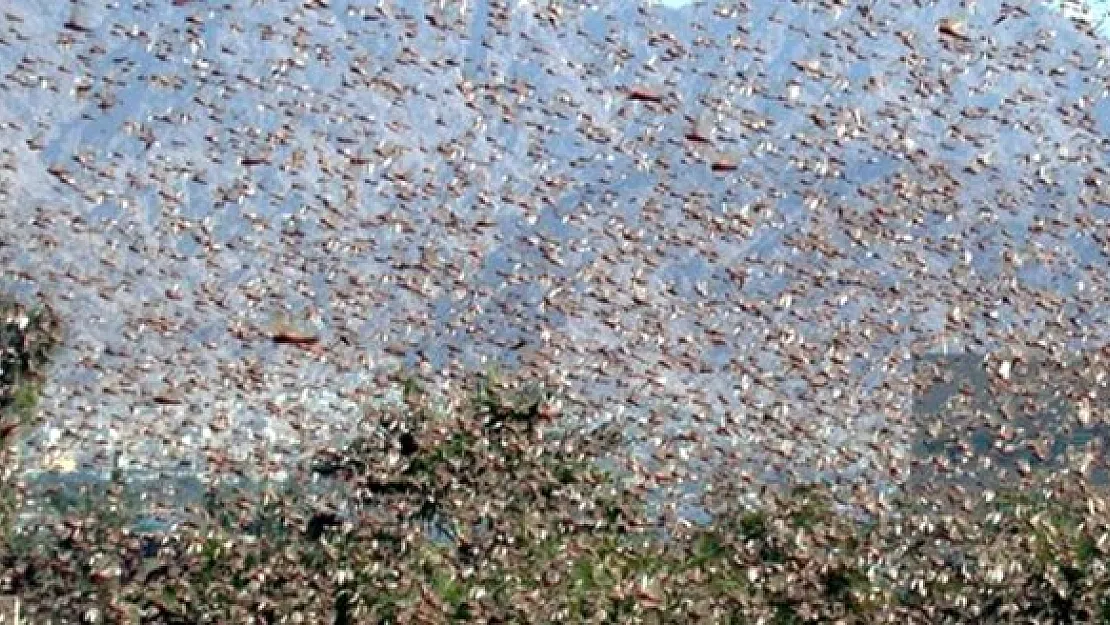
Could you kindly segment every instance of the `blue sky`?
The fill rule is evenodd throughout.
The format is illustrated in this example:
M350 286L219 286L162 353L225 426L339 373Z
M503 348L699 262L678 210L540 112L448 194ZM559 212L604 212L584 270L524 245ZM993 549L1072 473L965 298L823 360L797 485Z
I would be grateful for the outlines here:
M1101 25L1100 32L1105 35L1110 34L1110 19L1107 19L1110 14L1110 0L1081 0L1078 2L1075 0L1056 0L1055 4L1059 6L1068 6L1082 3L1086 4L1095 23Z
M1049 4L1053 4L1064 7L1085 4L1090 10L1097 24L1104 16L1110 16L1110 0L1049 0ZM661 5L673 8L678 8L690 4L695 0L655 0ZM1106 19L1106 23L1102 27L1102 32L1106 34L1110 34L1110 19Z
M1090 0L1089 3L1093 10L1104 13L1106 12L1110 12L1110 0Z
M1091 0L1090 5L1094 13L1100 18L1110 15L1110 0ZM1110 32L1105 25L1102 30L1105 32Z

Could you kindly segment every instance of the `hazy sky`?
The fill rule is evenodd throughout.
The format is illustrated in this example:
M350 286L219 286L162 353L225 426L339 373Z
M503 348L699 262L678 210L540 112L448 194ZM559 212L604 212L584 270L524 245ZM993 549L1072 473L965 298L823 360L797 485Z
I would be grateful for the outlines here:
M1091 16L1102 34L1106 35L1110 34L1110 4L1110 0L1086 0L1086 4L1090 11ZM1054 4L1066 6L1074 4L1074 0L1067 2L1061 2L1058 0Z
M1096 16L1096 20L1100 20L1106 18L1110 13L1110 0L1090 0L1088 5L1092 8L1092 13ZM1108 27L1110 20L1107 20L1108 24L1103 24L1101 30L1104 33L1110 33L1110 27Z
M1089 8L1097 24L1105 18L1105 23L1101 24L1101 31L1106 34L1110 34L1110 4L1110 0L1050 0L1049 3L1061 6L1075 5L1084 1ZM678 8L692 3L695 0L655 0L660 4L674 8Z

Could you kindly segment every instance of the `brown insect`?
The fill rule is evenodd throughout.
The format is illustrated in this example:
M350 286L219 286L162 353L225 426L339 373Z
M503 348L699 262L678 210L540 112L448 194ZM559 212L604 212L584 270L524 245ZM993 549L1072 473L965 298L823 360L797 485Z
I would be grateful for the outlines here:
M738 163L732 160L725 158L724 158L713 161L710 165L710 170L715 173L722 173L736 171L738 168Z
M628 92L628 99L634 101L654 103L658 104L663 102L663 96L659 92L643 87L632 87Z

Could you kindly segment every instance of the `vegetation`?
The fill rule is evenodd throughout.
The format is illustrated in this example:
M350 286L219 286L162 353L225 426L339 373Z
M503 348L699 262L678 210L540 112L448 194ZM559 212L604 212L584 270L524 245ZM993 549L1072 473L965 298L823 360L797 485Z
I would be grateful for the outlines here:
M41 386L45 378L44 368L48 363L50 354L58 342L59 323L50 308L44 307L29 309L16 302L0 299L0 443L7 443L13 440L21 427L26 425L32 417Z
M36 404L40 395L50 354L59 341L59 325L56 317L50 308L44 306L30 309L14 301L0 298L0 531L7 531L11 526L18 504L14 479L12 449L21 434L33 425Z
M623 443L615 431L564 432L554 403L537 389L521 390L487 377L466 388L467 402L438 403L411 380L404 385L404 403L398 407L368 410L362 435L342 449L323 450L289 482L249 496L242 490L212 488L203 504L167 531L142 530L137 498L121 481L85 490L56 505L52 516L7 528L0 554L0 593L17 596L29 622L405 622L900 622L1110 622L1110 574L1107 567L1110 527L1106 498L1080 481L1046 480L1042 487L964 497L921 497L849 503L834 501L830 489L812 483L765 491L758 507L748 507L725 473L709 477L701 504L711 520L702 524L650 514L649 494L634 487L636 476L604 472L596 460ZM41 368L52 341L24 336L15 340L6 334L6 373L5 419L28 418L28 388L39 389ZM50 326L42 315L24 327Z

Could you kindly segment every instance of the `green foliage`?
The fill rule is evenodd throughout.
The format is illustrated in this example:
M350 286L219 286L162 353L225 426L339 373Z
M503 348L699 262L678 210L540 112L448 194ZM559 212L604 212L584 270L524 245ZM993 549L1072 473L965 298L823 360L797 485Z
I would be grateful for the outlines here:
M211 489L189 519L160 534L136 529L143 500L123 481L58 491L52 499L54 520L10 531L0 552L3 591L17 593L33 621L61 621L96 608L106 622L236 622L283 617L308 622L358 623L535 622L878 622L919 623L977 621L1089 622L1110 615L1110 569L1107 565L1110 502L1088 487L1058 483L1046 490L1002 492L957 511L936 501L901 501L867 516L840 514L831 490L819 484L765 493L761 505L752 509L729 495L704 502L714 515L707 525L659 521L644 492L626 487L635 480L597 468L614 438L560 431L537 414L542 392L513 389L506 380L487 378L475 382L468 398L446 412L416 385L407 390L404 405L368 411L362 434L341 450L324 450L285 486ZM706 477L728 494L729 475ZM294 487L317 482L329 487L319 492Z
M769 533L768 516L764 511L757 510L744 513L739 517L739 530L742 537L747 540L762 540Z
M59 340L59 323L50 308L44 307L29 309L15 302L0 299L0 446L6 448L33 417L50 355Z
M0 298L0 535L9 534L20 504L13 476L6 469L13 466L12 446L33 422L51 353L59 341L60 329L58 321L51 309L46 306L29 309L16 302Z

